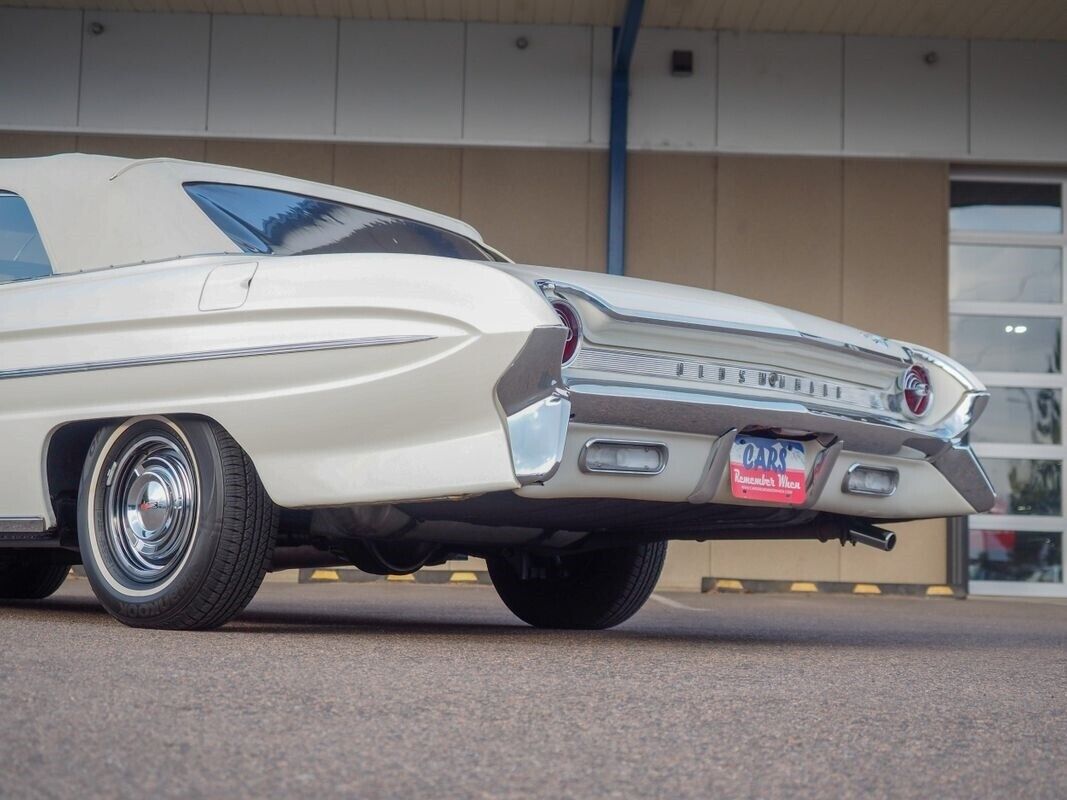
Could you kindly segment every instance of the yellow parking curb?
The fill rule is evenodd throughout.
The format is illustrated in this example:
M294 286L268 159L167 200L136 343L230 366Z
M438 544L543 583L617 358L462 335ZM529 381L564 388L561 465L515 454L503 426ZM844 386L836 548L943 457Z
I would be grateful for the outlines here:
M927 586L926 593L927 596L954 596L954 593L951 587L943 585Z
M449 583L477 583L478 579L474 572L454 572L449 579Z
M882 593L880 588L876 585L870 584L856 584L853 589L853 593L858 594L879 595Z
M718 591L731 591L742 592L744 589L741 581L733 579L722 579L715 582L715 589Z
M819 590L816 584L812 582L793 582L790 587L790 592L813 593L817 593Z
M311 574L310 581L340 581L340 576L336 570L318 569Z
M414 574L405 574L403 575L387 575L385 580L392 582L415 582L415 578Z

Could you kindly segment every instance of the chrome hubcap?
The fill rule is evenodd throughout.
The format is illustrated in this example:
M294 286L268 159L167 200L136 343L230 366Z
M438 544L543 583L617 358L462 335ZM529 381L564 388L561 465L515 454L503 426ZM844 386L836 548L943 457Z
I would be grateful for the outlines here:
M139 583L154 583L172 572L185 556L195 528L197 492L193 469L185 449L175 440L161 434L149 434L136 439L127 446L109 472L106 494L106 538L110 552L123 576Z

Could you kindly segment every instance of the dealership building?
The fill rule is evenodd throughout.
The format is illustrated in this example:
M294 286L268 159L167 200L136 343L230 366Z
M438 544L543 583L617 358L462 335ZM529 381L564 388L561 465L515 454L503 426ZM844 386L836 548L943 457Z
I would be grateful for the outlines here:
M985 0L306 0L0 0L0 158L78 151L137 157L173 157L267 170L385 195L464 219L515 261L601 271L709 288L776 303L947 352L972 369L991 389L990 407L971 438L999 494L993 512L968 519L901 524L895 552L808 542L672 542L663 584L705 589L717 580L787 582L796 587L948 586L973 593L1064 596L1063 391L1065 196L1067 189L1067 6L1060 0L1016 4Z

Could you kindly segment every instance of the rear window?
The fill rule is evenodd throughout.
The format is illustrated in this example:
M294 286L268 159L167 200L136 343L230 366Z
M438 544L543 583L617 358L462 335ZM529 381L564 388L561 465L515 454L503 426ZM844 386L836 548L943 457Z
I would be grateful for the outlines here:
M0 190L0 284L52 275L51 266L35 223L23 198L11 192Z
M230 184L198 182L184 184L185 190L214 223L238 246L246 253L289 255L340 253L386 253L427 255L468 260L495 260L488 252L472 240L447 230L425 223L331 200L264 188Z

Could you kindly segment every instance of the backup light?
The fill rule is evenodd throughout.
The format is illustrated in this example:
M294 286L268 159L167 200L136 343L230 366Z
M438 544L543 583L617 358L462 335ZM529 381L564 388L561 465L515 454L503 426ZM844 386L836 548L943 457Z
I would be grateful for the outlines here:
M657 443L604 440L593 439L585 444L579 457L579 468L586 473L632 474L653 475L661 473L666 466L668 451L665 445Z
M844 481L843 491L852 494L888 497L894 494L897 488L899 476L898 470L891 468L872 467L856 464L849 469Z

